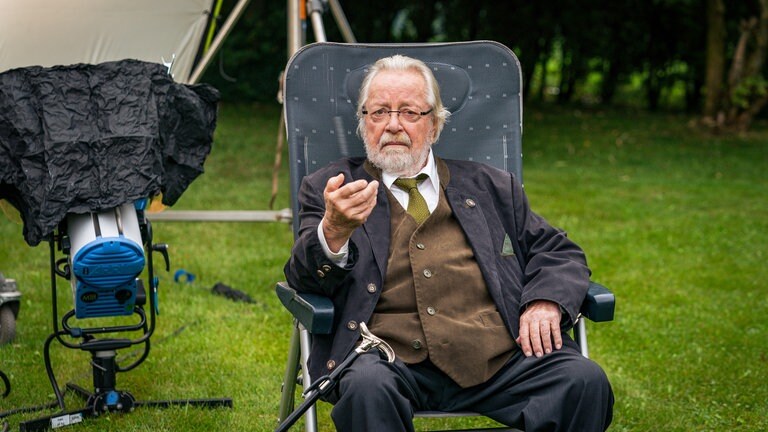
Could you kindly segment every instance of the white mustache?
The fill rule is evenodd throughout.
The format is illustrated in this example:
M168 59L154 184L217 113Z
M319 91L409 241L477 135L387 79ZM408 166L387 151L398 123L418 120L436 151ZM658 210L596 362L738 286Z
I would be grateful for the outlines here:
M407 144L410 148L411 145L411 141L409 137L406 133L402 132L398 132L397 134L393 134L386 131L380 138L379 142L379 146L382 147L390 143L394 142Z

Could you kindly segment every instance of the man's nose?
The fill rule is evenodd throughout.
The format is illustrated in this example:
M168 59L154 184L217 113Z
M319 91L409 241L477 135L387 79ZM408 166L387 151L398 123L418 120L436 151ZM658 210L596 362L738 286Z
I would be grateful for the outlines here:
M386 126L387 130L396 130L398 131L402 129L402 125L398 111L390 111L389 114L389 118L387 121Z

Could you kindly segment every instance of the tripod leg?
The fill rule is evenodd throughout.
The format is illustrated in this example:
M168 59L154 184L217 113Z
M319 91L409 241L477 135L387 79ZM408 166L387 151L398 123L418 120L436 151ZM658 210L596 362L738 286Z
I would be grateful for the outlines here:
M20 432L31 432L44 431L80 423L87 417L91 415L89 408L82 409L54 415L20 423Z
M66 385L67 389L71 390L72 391L80 397L85 400L89 400L93 395L92 393L82 387L77 385L73 383L67 383Z

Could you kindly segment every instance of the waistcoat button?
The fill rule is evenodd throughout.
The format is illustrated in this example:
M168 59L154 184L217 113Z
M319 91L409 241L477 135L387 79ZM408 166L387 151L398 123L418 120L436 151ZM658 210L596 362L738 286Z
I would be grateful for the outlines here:
M423 274L426 278L430 278L432 277L432 273L429 269L425 269L424 271L423 269Z
M336 362L333 360L329 360L326 365L329 370L333 369L336 365Z
M369 283L367 286L367 291L370 293L375 293L377 290L377 288L375 284L373 283Z
M434 315L436 314L436 310L435 308L430 306L430 307L427 308L427 313L430 315Z
M355 321L349 321L347 324L347 328L350 330L356 330L358 325Z
M425 245L421 243L417 243L416 246L418 249L423 250L425 249Z
M476 205L475 201L471 199L466 199L465 202L466 205L471 208L475 207Z
M421 341L417 339L418 340L413 340L411 343L412 348L416 350L418 350L422 348L422 345Z

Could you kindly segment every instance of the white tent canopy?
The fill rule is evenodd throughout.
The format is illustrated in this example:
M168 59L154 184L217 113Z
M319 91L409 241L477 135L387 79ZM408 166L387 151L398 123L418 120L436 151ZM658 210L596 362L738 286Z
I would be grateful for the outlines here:
M0 72L20 67L33 66L47 67L80 63L96 64L109 61L133 59L157 63L167 63L174 59L171 72L175 81L183 83L196 83L250 1L238 0L216 33L207 51L196 61L216 0L0 0ZM290 209L280 211L168 211L151 215L151 219L170 220L255 221L290 221ZM298 5L301 0L288 0L289 5Z
M214 0L0 0L0 72L17 67L66 65L78 63L97 63L131 58L155 63L168 62L175 56L172 73L176 82L188 82L199 47L208 22Z

